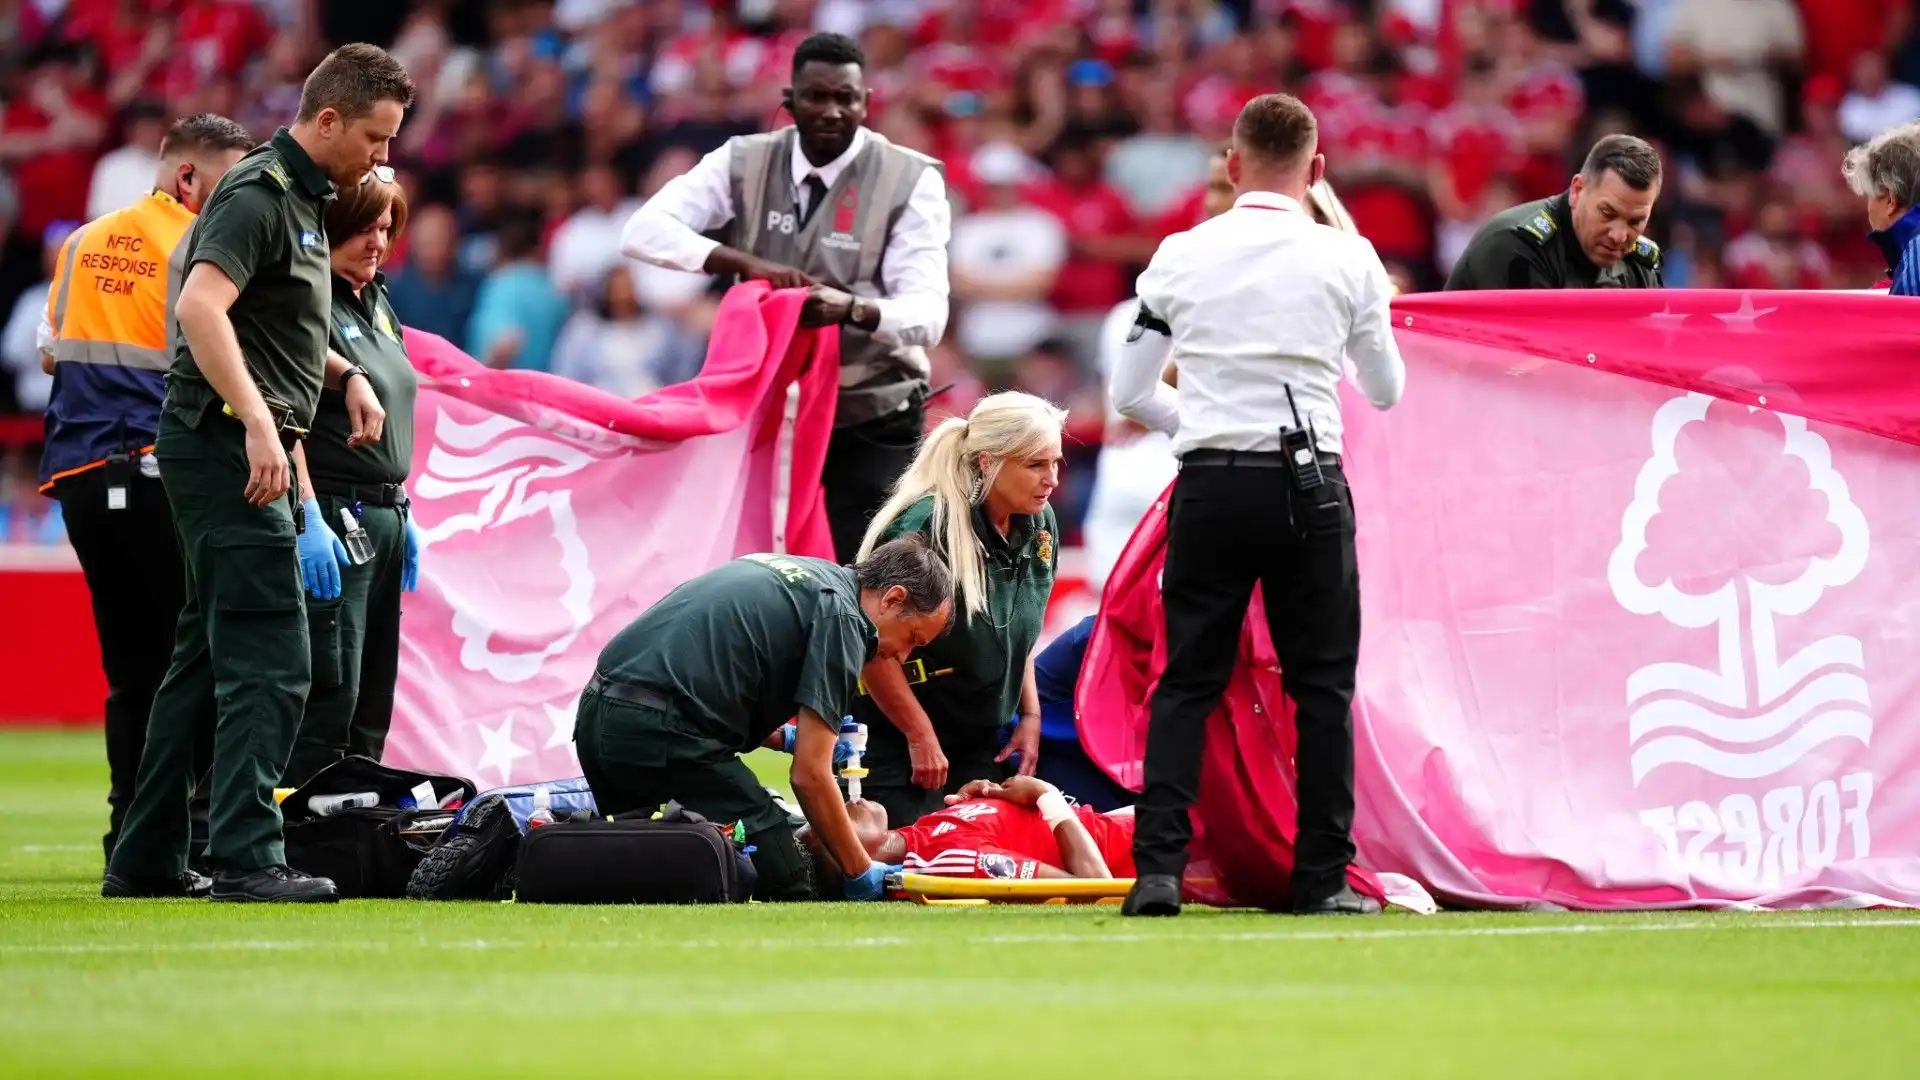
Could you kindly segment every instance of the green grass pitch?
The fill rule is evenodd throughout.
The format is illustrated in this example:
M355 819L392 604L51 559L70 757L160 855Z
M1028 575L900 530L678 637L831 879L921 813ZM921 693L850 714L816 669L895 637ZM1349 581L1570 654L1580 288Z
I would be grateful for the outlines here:
M535 1077L754 1078L978 1075L1073 1080L1122 1076L1643 1079L1920 1077L1920 917L1895 913L1402 916L1340 922L1210 910L1143 925L1098 909L925 909L910 904L603 909L368 901L315 909L240 908L189 902L106 902L97 897L105 782L97 733L30 732L0 734L0 1077Z

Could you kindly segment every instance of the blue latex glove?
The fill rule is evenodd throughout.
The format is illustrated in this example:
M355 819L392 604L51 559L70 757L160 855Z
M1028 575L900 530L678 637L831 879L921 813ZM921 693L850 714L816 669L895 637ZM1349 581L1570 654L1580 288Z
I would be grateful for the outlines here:
M853 753L853 746L849 736L841 736L836 739L834 751L833 763L836 768L846 763ZM784 752L793 754L797 738L797 721L790 721L780 729L781 747Z
M309 497L303 502L304 530L297 539L297 547L305 588L316 598L326 600L337 599L341 595L342 581L340 568L351 563L344 545L327 525L321 508L316 498Z
M887 873L901 872L901 865L887 865L877 862L871 862L863 874L850 876L845 879L845 898L852 901L870 901L882 899L884 891L884 879Z
M410 593L417 591L419 566L419 545L417 531L409 515L405 521L405 538L402 577L403 590Z

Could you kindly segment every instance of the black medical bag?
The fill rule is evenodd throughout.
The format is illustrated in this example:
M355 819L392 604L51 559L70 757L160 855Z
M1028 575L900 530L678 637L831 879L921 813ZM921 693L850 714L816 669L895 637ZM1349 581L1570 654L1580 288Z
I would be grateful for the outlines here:
M608 820L560 822L531 829L520 842L516 871L516 901L531 903L608 904L695 904L743 902L750 898L758 878L743 842L733 831L671 803L655 817L634 815Z
M342 898L399 898L405 896L408 880L423 856L454 823L458 806L476 794L475 785L460 777L393 768L363 756L348 756L325 767L281 802L287 863L296 870L334 880ZM312 798L370 792L377 796L377 805L342 810L322 816L309 806ZM448 808L400 805L414 800L414 791L424 782L432 785L436 801Z

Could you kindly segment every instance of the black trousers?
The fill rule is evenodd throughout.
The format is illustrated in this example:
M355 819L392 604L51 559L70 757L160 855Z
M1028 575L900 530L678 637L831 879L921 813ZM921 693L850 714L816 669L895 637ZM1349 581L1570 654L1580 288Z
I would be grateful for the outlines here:
M895 482L909 468L924 430L925 406L918 398L906 407L874 420L833 430L822 472L825 502L837 560L845 565L853 562L869 522L890 495Z
M109 828L103 839L104 853L110 858L133 793L155 694L169 667L176 624L185 601L183 569L168 498L160 480L137 475L130 481L125 509L110 510L103 469L97 469L60 479L53 488L70 539L88 585L108 692L103 716L109 776ZM192 805L193 837L205 842L207 795L202 782ZM211 765L211 732L195 752L196 775L204 779Z
M1351 832L1354 809L1351 711L1360 635L1360 609L1353 508L1346 479L1331 457L1324 457L1327 486L1310 495L1295 491L1285 468L1243 464L1184 465L1175 484L1162 582L1167 642L1167 665L1152 697L1142 796L1137 804L1136 859L1138 873L1181 874L1192 834L1189 812L1198 795L1207 722L1230 679L1253 586L1261 584L1268 624L1282 672L1283 688L1296 707L1298 795L1296 858L1292 881L1295 904L1320 901L1340 890L1354 853ZM1241 460L1276 462L1279 456L1241 455Z

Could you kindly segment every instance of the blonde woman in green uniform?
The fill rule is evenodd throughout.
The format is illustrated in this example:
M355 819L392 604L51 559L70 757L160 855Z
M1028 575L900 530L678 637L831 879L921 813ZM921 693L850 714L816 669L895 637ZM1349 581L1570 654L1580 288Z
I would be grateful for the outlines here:
M390 168L382 166L357 187L343 190L325 213L333 273L329 347L352 365L348 376L369 380L386 413L381 430L355 433L341 392L322 392L310 433L296 462L301 471L308 531L299 539L312 651L312 686L282 785L297 786L326 765L350 753L380 759L391 720L398 659L401 593L417 587L418 548L404 487L413 454L413 419L418 384L379 269L406 225L407 201ZM363 532L370 556L357 562L348 548L355 528Z
M1041 715L1032 664L1055 574L1060 529L1049 499L1059 484L1065 411L1036 396L1006 391L983 399L967 418L949 417L925 438L912 464L867 529L859 557L900 536L916 532L933 544L951 566L955 583L955 625L948 634L916 651L905 665L881 659L867 665L853 715L869 729L863 796L883 806L892 822L910 822L945 805L942 797L974 779L1003 779L1013 770L1030 776L1036 767ZM1006 747L999 746L998 731L1017 715L1019 723Z

